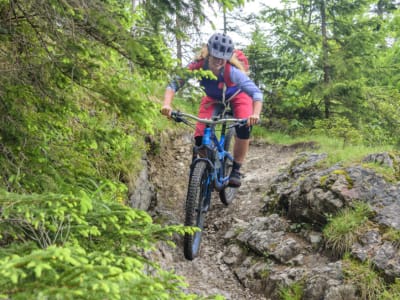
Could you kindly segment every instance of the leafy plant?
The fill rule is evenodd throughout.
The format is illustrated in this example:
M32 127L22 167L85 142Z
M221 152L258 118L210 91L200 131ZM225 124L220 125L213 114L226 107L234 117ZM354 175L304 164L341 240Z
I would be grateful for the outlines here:
M64 247L51 246L45 249L38 249L25 256L13 255L0 259L0 285L1 293L0 298L26 299L30 298L41 299L159 299L197 299L195 295L185 295L179 287L185 286L182 278L172 273L161 270L157 265L148 263L143 258L124 255L117 255L109 251L98 251L88 252L78 246L69 245Z
M178 299L196 299L182 292L183 280L171 272L164 271L155 263L151 262L139 253L143 251L151 251L156 243L163 242L171 243L170 239L173 234L193 233L195 229L178 225L165 227L154 223L149 215L144 211L132 209L112 199L108 199L106 193L99 192L89 195L82 191L79 195L44 194L20 195L3 191L0 194L0 202L2 209L0 217L3 239L13 240L12 246L2 250L3 255L0 261L0 289L2 294L17 299L26 299L28 294L39 299L50 297L56 299L97 299L101 298L118 299L135 299L143 297L150 299L168 299L172 295Z

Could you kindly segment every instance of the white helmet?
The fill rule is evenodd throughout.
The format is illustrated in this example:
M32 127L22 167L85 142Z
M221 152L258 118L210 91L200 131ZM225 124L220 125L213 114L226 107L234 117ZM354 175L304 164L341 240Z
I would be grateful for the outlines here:
M229 60L232 56L234 50L234 46L233 42L231 38L225 34L218 33L214 33L209 39L207 45L209 54L215 57L226 60Z

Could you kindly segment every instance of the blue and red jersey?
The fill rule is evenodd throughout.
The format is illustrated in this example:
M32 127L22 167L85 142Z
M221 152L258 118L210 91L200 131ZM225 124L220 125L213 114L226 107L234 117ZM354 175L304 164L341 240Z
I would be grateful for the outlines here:
M200 79L200 84L203 88L207 96L219 101L222 101L223 97L223 90L224 82L226 85L226 90L225 99L228 99L239 91L238 90L242 91L249 95L254 101L263 101L263 95L261 91L247 75L234 66L229 64L229 61L218 75L217 79L213 79L205 77ZM188 66L188 70L197 70L201 69L205 70L209 70L208 65L208 60L208 59L191 62ZM177 92L182 87L185 81L184 79L178 77L167 86L175 92Z

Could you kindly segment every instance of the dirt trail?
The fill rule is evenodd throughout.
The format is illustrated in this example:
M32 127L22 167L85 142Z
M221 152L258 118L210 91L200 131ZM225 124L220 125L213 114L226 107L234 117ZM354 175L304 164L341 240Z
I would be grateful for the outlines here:
M250 299L254 300L269 299L259 295L255 294L243 287L235 275L223 261L223 253L227 245L223 237L229 228L236 222L247 221L261 215L260 211L263 205L263 201L269 182L280 170L288 165L295 154L293 149L286 148L253 141L243 169L245 176L242 181L242 185L233 203L227 207L220 202L217 193L213 194L211 211L207 214L205 233L202 240L200 256L192 261L185 260L182 248L182 238L177 238L177 246L175 250L170 248L162 250L162 265L167 268L173 268L177 274L185 277L189 285L188 290L189 292L204 296L219 294L227 299L236 300ZM187 177L187 169L191 144L190 137L175 139L174 145L169 147L168 155L164 155L163 159L155 163L153 176L158 190L158 199L156 211L159 215L163 215L163 220L168 219L168 223L183 223L184 201L186 195Z

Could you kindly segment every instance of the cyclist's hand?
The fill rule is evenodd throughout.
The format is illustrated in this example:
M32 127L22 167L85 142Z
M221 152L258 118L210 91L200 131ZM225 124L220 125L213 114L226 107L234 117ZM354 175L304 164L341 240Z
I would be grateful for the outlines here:
M247 126L257 125L255 124L259 123L260 117L259 115L258 115L254 114L250 116L249 115L247 122Z
M164 105L161 109L161 113L169 118L171 116L172 108L170 105Z

